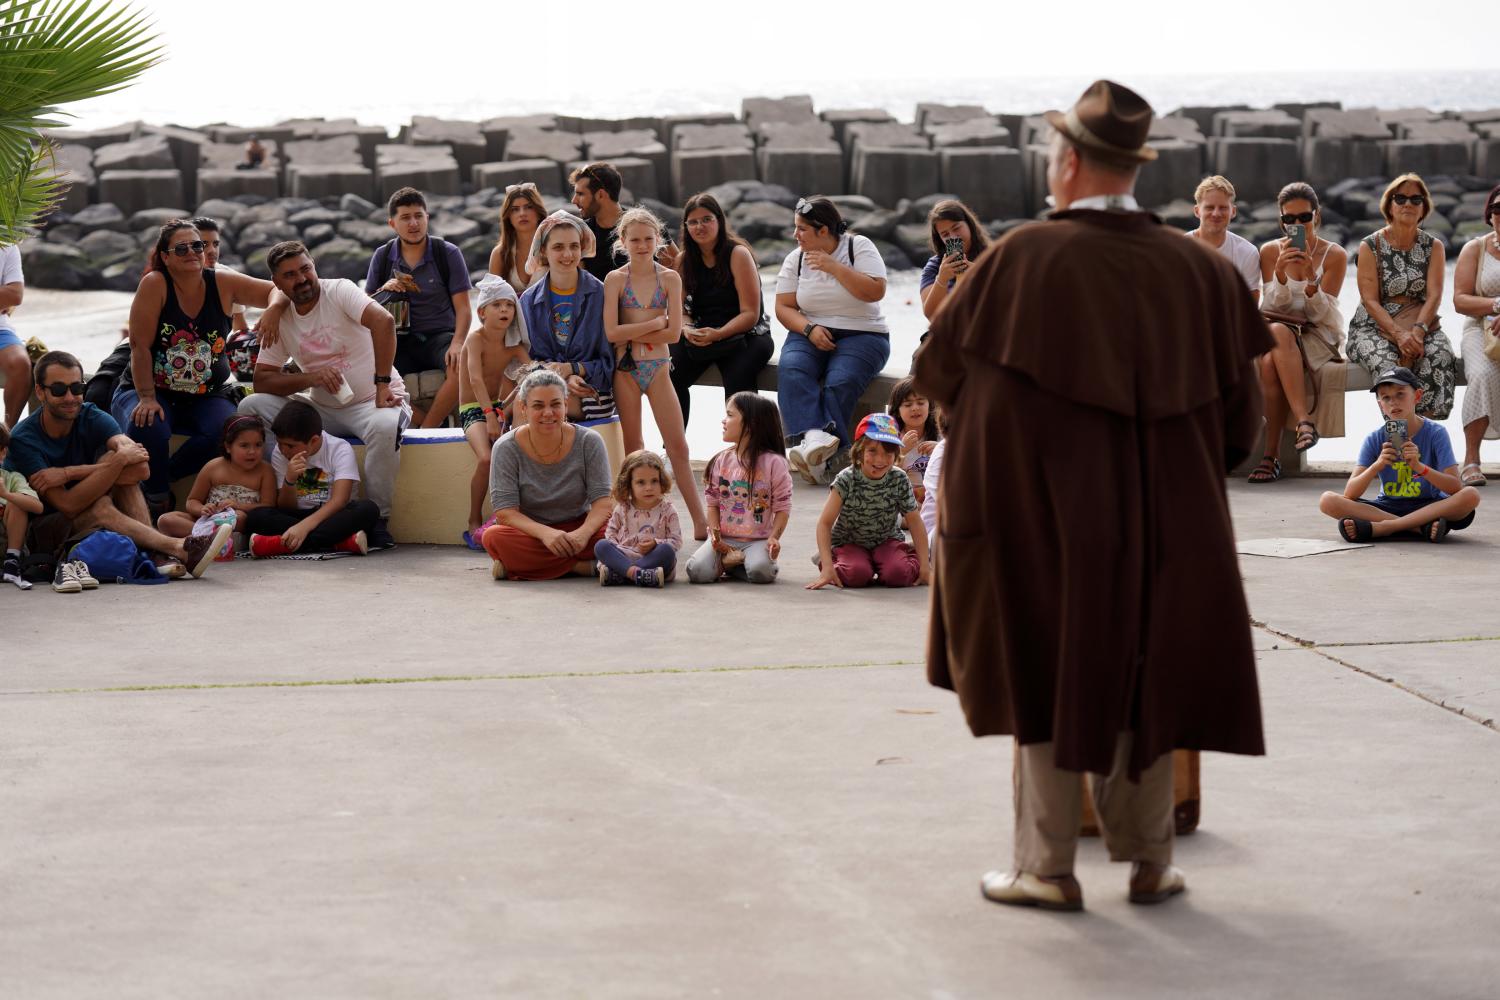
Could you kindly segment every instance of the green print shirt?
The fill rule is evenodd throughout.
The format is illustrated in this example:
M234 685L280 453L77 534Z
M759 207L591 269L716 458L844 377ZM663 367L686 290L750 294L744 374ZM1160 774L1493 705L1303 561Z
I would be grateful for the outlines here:
M894 465L881 479L869 479L852 466L840 472L830 486L843 499L843 506L832 530L833 547L850 544L872 549L889 540L902 538L901 518L918 508L910 480L898 466Z

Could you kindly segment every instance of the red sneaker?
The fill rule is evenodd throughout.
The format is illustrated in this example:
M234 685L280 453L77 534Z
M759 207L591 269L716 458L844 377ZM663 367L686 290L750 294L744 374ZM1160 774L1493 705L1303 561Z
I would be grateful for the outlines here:
M284 546L280 535L271 536L256 534L251 534L249 548L253 558L268 558L288 554L288 550Z
M359 531L352 535L335 546L334 551L341 552L348 552L358 555L367 555L369 548L368 538L364 531Z

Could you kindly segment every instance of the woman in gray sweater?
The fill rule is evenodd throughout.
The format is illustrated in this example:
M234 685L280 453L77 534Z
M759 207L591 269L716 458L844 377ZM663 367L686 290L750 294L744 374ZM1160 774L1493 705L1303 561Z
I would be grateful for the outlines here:
M495 579L539 580L560 578L571 573L593 577L597 572L592 556L595 544L604 537L604 528L611 511L611 477L606 447L596 431L567 422L567 386L559 376L544 369L525 377L519 388L519 400L527 422L501 437L492 450L490 489L497 522L484 532L482 542L493 561L492 574Z

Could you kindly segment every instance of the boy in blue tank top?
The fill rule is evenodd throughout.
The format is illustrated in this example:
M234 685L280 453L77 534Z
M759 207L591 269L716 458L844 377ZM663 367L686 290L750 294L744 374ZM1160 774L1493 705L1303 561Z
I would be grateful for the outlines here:
M1446 429L1417 415L1416 408L1422 396L1421 381L1406 367L1394 367L1379 374L1372 389L1388 422L1371 433L1362 444L1359 460L1342 493L1324 492L1320 500L1320 511L1337 520L1339 536L1350 542L1366 542L1410 531L1431 542L1441 542L1451 530L1459 530L1471 524L1481 497L1476 489L1462 484ZM1369 500L1363 496L1372 482L1379 482L1377 496ZM1405 435L1398 433L1404 421Z

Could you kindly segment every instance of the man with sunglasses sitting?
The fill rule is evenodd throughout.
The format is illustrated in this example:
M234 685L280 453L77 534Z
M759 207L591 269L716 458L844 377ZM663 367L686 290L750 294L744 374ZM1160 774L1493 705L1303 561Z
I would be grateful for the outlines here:
M129 439L109 413L84 400L83 370L76 356L53 350L38 360L35 369L36 393L42 406L14 427L4 467L24 475L43 501L43 514L32 521L28 535L30 551L58 551L68 542L100 529L124 534L142 548L182 562L193 577L202 576L230 532L227 524L212 536L201 535L185 539L168 538L153 528L141 485L149 473L149 456L144 446Z

